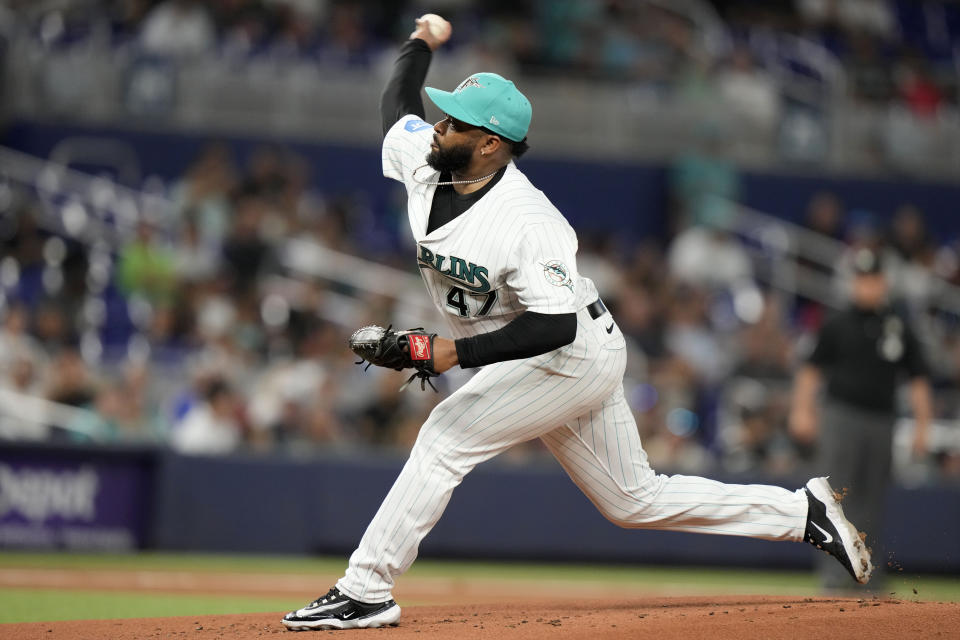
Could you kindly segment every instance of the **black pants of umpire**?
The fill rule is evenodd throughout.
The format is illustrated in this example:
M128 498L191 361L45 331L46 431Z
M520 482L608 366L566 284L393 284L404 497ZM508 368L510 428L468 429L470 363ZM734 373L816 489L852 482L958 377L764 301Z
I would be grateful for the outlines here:
M866 542L871 549L875 570L870 583L864 586L857 585L839 563L824 554L818 557L822 588L832 591L882 591L888 557L881 543L886 500L891 479L893 430L895 419L893 413L867 410L836 399L827 398L821 414L817 460L819 474L830 476L830 484L838 491L847 490L842 504L845 515L861 531L867 534Z

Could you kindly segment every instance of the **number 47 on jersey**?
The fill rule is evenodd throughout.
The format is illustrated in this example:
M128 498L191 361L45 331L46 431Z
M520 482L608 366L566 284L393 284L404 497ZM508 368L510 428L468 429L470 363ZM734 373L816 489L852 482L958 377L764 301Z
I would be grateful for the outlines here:
M447 306L455 310L462 317L482 317L488 314L497 300L497 293L495 289L484 293L479 293L469 292L462 288L457 286L452 286L449 290L446 296L446 302ZM474 308L475 312L471 313Z

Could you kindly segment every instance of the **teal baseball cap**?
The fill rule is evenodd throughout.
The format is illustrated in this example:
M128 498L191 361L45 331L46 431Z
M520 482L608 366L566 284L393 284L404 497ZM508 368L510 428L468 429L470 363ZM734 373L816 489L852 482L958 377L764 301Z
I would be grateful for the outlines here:
M522 141L527 135L532 115L532 109L529 101L516 87L513 82L495 73L484 72L471 75L462 82L451 92L444 91L428 86L425 90L428 96L439 109L446 114L471 125L486 128L514 142Z

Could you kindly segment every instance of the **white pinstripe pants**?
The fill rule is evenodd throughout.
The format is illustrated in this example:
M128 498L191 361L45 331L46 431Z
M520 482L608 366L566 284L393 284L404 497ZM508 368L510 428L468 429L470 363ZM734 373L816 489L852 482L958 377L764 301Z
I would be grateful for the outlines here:
M390 600L395 577L406 571L415 558L421 541L441 517L455 487L473 467L524 441L540 437L573 480L604 515L618 526L746 536L771 540L801 540L805 526L808 502L802 489L794 492L779 487L760 485L730 485L699 477L658 475L650 468L621 385L627 356L624 340L617 326L608 334L606 329L613 321L607 313L594 321L584 309L578 315L578 336L571 345L534 358L490 364L435 408L423 426L409 458L350 559L346 573L336 586L349 597L370 603Z

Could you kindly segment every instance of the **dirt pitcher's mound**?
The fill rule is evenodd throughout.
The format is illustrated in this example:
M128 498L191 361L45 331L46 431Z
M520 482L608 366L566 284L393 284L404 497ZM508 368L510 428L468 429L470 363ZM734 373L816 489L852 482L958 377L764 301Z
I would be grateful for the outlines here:
M917 638L954 637L960 626L960 603L914 602L887 600L743 597L645 598L614 601L531 601L515 604L450 605L439 607L407 607L399 627L378 630L306 632L296 635L281 628L281 613L218 616L58 622L0 625L0 637L9 640L137 640L155 638L201 640L247 640L288 637L292 640L308 640L312 637L364 638L368 640L402 640L430 638L483 639L629 638L641 637L659 640L705 638L712 640L862 638L871 640Z

